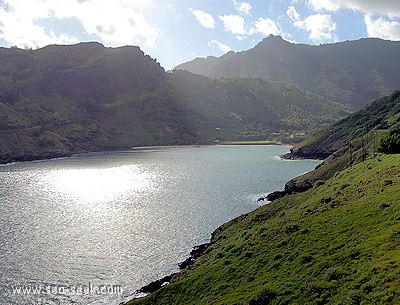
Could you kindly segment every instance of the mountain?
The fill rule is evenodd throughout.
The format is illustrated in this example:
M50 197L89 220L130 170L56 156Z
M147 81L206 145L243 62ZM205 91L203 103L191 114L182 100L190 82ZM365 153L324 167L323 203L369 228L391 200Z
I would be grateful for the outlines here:
M313 171L288 182L283 196L250 213L241 216L223 225L212 233L210 244L196 246L180 272L167 277L142 288L159 288L147 297L130 301L126 305L169 304L244 304L248 305L261 304L399 304L400 236L400 200L398 194L400 190L400 154L395 154L390 150L383 154L378 152L387 146L388 135L398 135L392 139L400 152L400 90L372 102L359 111L323 130L294 148L293 153L309 148L312 153L321 156L332 154Z
M186 115L192 122L196 122L196 134L207 134L213 136L209 140L215 138L224 140L229 139L242 139L246 140L267 139L278 139L288 141L297 141L311 130L317 130L320 126L333 122L335 118L342 117L348 114L347 109L340 104L332 102L319 96L300 89L291 83L271 82L260 78L256 79L249 79L227 78L213 79L183 71L176 71L169 75L176 92L177 99L182 107L187 111Z
M54 45L35 50L28 50L0 48L0 149L0 163L70 155L74 153L150 145L207 144L220 140L286 139L292 141L300 139L320 125L330 123L348 113L343 106L300 89L290 83L274 83L259 79L211 79L180 71L168 73L153 59L146 55L137 47L106 48L98 43L82 43L63 47Z
M400 52L400 41L387 41L379 39L365 39L315 46L287 42L280 37L270 35L253 48L246 51L236 53L232 51L220 57L198 58L186 63L176 66L176 70L184 70L210 77L229 77L250 78L259 77L273 81L281 81L294 83L300 88L318 94L331 100L350 105L354 108L359 108L367 101L388 94L397 88L400 81L400 76L397 72L400 68L400 63L397 59Z
M83 43L78 45L68 46L49 46L39 50L0 49L0 106L1 110L0 121L0 161L7 162L68 155L77 152L151 144L177 143L193 137L180 127L187 124L184 117L173 102L171 95L164 94L164 88L168 86L168 79L164 69L152 59L144 54L138 47L106 48L97 43Z

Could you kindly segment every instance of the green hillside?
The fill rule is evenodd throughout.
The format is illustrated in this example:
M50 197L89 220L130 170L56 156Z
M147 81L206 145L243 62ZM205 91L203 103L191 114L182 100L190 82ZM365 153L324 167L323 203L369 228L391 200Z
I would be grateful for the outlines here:
M386 130L395 129L400 126L400 91L396 90L390 95L371 101L362 109L334 124L320 131L305 141L295 146L292 150L292 155L296 157L318 157L318 153L323 158L328 156L354 141L358 138L363 137L372 131L378 135Z
M330 123L336 118L345 116L349 113L344 106L300 89L291 83L272 82L261 79L249 79L227 78L213 79L183 71L176 71L169 75L176 89L176 95L187 115L192 122L197 122L197 133L207 134L221 140L282 140L286 142L297 142L310 132Z
M318 132L292 148L290 153L284 157L291 159L306 158L326 159L313 171L297 177L286 183L284 192L276 192L278 197L285 194L308 189L317 183L324 181L334 176L337 172L357 163L365 161L366 158L373 156L380 150L382 141L392 140L398 138L400 123L400 91L396 90L390 95L369 102L365 107L334 124ZM400 139L394 151L400 154Z
M210 144L216 141L255 140L271 140L298 141L317 127L334 121L348 113L343 106L299 89L293 85L285 83L272 83L261 80L210 79L183 72L168 73L153 59L146 55L137 47L106 48L98 43L81 43L69 46L50 46L36 50L8 49L0 48L0 149L0 163L66 156L75 153L101 150L127 148L136 146L191 144Z
M332 44L327 44L316 46L289 43L278 36L271 35L259 43L253 48L245 51L236 53L232 51L220 57L197 58L189 62L179 65L174 69L181 69L206 76L215 78L224 77L253 78L259 77L273 81L282 81L294 83L300 88L318 94L331 100L350 105L355 108L359 108L364 105L366 101L388 94L399 86L400 78L398 72L400 68L400 62L397 60L400 48L400 41L387 41L379 39L363 39Z
M374 100L367 104L364 108L340 121L318 132L314 135L292 148L290 154L286 157L293 158L326 158L321 166L314 171L298 177L287 183L286 189L305 185L309 187L319 180L325 180L333 176L337 171L362 161L369 156L374 155L377 151L383 138L394 132L398 133L400 125L400 91L396 90L390 95Z
M400 191L400 155L379 155L340 172L306 192L283 197L252 212L235 219L216 230L212 236L211 244L204 254L192 265L173 278L171 283L145 298L127 303L130 304L288 304L398 304L400 300L400 200L397 195Z

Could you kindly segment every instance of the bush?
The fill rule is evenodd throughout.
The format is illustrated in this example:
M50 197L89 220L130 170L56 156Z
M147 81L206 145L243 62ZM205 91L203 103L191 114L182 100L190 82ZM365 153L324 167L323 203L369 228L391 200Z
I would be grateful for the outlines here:
M301 229L299 225L295 224L290 224L285 227L285 233L289 234L299 231Z
M267 288L265 289L256 295L251 298L246 304L251 305L265 305L269 304L277 297L277 293L274 290Z
M400 131L398 130L394 130L390 132L390 133L386 135L381 139L380 144L378 148L378 152L384 153L387 154L395 154L400 153Z
M347 275L345 271L342 268L338 267L332 267L327 269L323 277L325 281L329 281L342 279L343 278Z

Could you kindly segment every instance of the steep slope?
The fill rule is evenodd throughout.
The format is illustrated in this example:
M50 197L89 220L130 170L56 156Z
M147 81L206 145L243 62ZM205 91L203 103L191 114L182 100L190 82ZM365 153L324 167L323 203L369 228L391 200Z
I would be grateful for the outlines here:
M388 41L377 39L364 39L333 44L314 46L299 44L293 44L285 41L280 37L271 35L251 49L243 52L230 52L218 58L212 57L205 59L198 58L190 62L179 65L174 69L181 69L211 77L233 77L246 78L261 77L268 80L293 82L301 88L315 93L334 101L340 102L358 108L367 101L389 93L398 87L400 76L395 72L400 70L400 64L397 59L400 52L400 42Z
M284 197L227 223L213 233L211 243L202 256L192 265L173 277L171 283L146 298L133 301L127 304L339 304L398 304L400 300L400 280L398 276L400 268L400 198L396 195L400 190L400 155L384 155L374 157L345 170L309 191Z
M135 146L211 143L217 140L259 139L298 140L317 126L332 122L348 113L342 106L301 90L290 84L275 84L260 80L243 80L235 79L213 80L183 72L168 73L153 59L146 55L137 47L106 48L98 43L83 43L70 46L49 46L38 50L0 49L0 141L0 163L70 155L79 152L124 148Z
M174 144L185 140L194 142L193 137L181 127L187 125L184 117L174 102L174 98L168 91L169 84L165 71L152 59L144 54L138 47L106 48L97 43L83 43L71 46L49 46L39 50L0 49L0 59L3 64L0 68L0 106L1 110L0 125L2 136L0 140L0 161L26 160L46 157L66 155L76 152L141 145Z

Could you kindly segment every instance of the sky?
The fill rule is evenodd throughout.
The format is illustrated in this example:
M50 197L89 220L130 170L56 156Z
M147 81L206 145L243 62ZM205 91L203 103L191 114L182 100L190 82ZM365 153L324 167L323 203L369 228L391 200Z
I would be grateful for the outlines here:
M168 71L177 65L197 57L220 56L231 50L238 52L252 48L264 38L271 34L278 35L293 43L303 43L316 45L370 37L374 37L389 40L400 40L400 0L211 0L0 0L0 47L40 48L50 44L73 44L86 41L97 41L108 47L131 45L139 46L145 53L156 59Z

